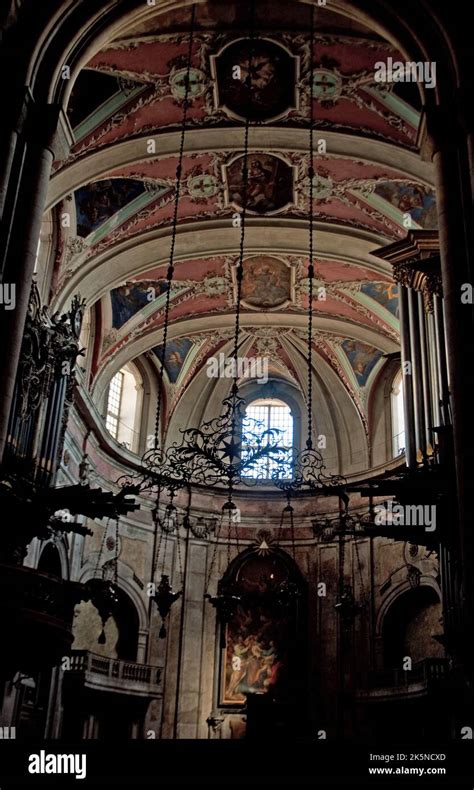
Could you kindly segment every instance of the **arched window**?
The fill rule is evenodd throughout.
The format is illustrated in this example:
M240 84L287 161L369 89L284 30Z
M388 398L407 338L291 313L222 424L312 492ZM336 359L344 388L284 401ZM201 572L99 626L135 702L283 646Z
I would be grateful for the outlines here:
M392 450L394 459L405 452L405 426L402 375L400 370L393 382L391 394L391 413L392 435Z
M416 588L402 593L391 605L384 619L382 634L384 664L386 668L393 667L401 668L405 656L410 656L414 664L429 658L442 658L446 654L438 638L442 633L441 619L442 615L442 607L437 593L432 587L421 585Z
M121 444L134 452L138 452L143 388L141 377L135 367L129 364L116 373L109 384L106 414L106 427L110 434Z
M242 431L242 445L252 448L252 434L260 435L268 429L277 429L281 432L277 436L277 444L284 452L283 461L273 459L269 456L262 459L251 469L246 472L247 476L264 480L272 478L272 474L278 469L282 478L292 478L292 448L294 444L294 422L292 412L288 404L277 398L269 397L255 399L248 404L245 411L245 417L250 418L248 422L244 419ZM256 427L252 420L259 421Z

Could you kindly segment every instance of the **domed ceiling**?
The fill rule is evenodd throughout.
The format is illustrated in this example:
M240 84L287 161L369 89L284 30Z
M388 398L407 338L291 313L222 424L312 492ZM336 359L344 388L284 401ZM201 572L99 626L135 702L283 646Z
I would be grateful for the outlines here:
M311 47L308 6L299 2L257 2L257 40L252 77L248 214L246 224L240 353L269 358L271 374L306 390L305 351L309 190L308 119L312 101L315 120L315 206L316 294L314 317L314 374L321 399L347 401L345 408L355 410L363 433L369 435L371 391L390 354L398 350L398 293L387 264L373 255L375 248L404 237L409 229L436 228L436 209L431 167L419 158L416 145L420 106L416 86L401 84L380 85L374 78L375 62L402 56L364 26L323 6L316 8L313 85L309 84ZM189 35L190 8L164 14L151 7L149 17L95 54L74 84L68 112L76 141L68 160L55 165L48 206L72 217L71 228L65 228L53 286L53 302L60 307L79 290L95 311L97 332L90 387L99 397L116 369L144 353L159 366L176 169L178 157ZM241 207L245 100L242 87L248 71L248 4L215 1L197 5L190 82L191 93L179 203L174 282L171 293L170 331L165 360L168 420L187 391L203 417L213 401L225 394L220 383L205 378L206 359L231 348L236 292L235 272L240 236L235 217Z

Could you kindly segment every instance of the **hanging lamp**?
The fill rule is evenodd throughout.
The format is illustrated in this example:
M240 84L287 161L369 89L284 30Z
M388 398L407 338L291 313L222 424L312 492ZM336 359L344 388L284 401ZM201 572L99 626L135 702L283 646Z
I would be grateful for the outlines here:
M118 556L119 534L119 519L115 518L114 558L109 562L102 563L104 552L106 545L110 520L109 518L105 527L97 560L94 576L86 585L88 589L91 601L97 610L101 619L102 628L97 641L100 645L106 643L105 625L114 612L119 602L118 592Z
M290 498L300 493L322 494L327 496L338 495L348 501L343 489L346 481L342 476L327 473L322 455L313 445L313 390L312 385L313 369L313 312L314 290L314 258L315 236L314 225L315 221L314 200L315 179L314 160L314 140L315 120L312 90L315 70L314 54L315 38L315 7L311 7L309 69L307 87L309 98L309 153L308 176L309 187L308 210L308 270L307 351L306 357L307 377L307 436L305 449L293 451L292 468L292 475L289 479L283 465L277 466L272 476L276 486L287 495L287 504L282 513L283 521L290 521L290 528L293 529L293 511Z
M182 590L174 591L170 583L169 575L165 574L166 546L168 535L175 531L179 560L179 528L177 511L173 501L177 491L185 485L186 479L176 474L177 468L169 458L169 453L163 450L160 435L160 423L169 321L172 280L173 281L179 204L183 171L184 148L188 111L190 103L190 74L192 63L196 6L193 4L191 9L190 32L188 46L186 72L184 80L184 95L178 161L176 171L176 177L170 251L167 273L167 284L164 315L163 339L161 350L160 371L155 420L154 448L143 456L143 465L151 475L149 483L156 488L156 500L153 512L154 532L154 542L151 579L154 579L164 538L164 545L160 580L153 598L157 606L162 621L159 633L160 638L166 638L165 623L173 604L182 595ZM160 520L160 501L163 490L168 493L169 501ZM157 552L155 543L159 532L160 535ZM181 581L183 576L181 567Z

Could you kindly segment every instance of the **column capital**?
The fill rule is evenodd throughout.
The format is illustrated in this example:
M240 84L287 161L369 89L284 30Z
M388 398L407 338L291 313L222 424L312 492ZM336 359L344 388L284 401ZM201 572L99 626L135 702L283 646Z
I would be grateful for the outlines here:
M74 143L74 135L68 119L62 107L56 104L39 105L35 103L31 107L25 127L25 135L28 142L50 151L55 161L67 158Z
M73 131L62 105L37 103L29 87L25 87L22 91L12 93L6 88L5 114L3 128L6 132L8 128L27 143L41 148L50 150L55 160L61 160L67 158L75 141Z
M453 102L449 107L444 106L424 107L421 114L420 122L417 139L417 143L423 161L431 161L436 153L442 149L455 148L466 135L466 131L459 114L459 107Z

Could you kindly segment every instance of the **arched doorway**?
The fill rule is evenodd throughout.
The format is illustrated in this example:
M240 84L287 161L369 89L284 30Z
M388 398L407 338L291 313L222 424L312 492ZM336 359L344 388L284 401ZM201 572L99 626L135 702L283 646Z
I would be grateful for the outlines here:
M408 591L397 597L389 609L384 619L382 630L384 664L386 668L402 668L404 657L410 657L414 665L428 658L444 658L444 650L440 642L433 638L442 631L440 623L442 612L441 602L435 590L429 586L422 586Z
M38 570L58 577L62 579L62 569L60 556L57 547L51 543L47 543L44 547L38 563Z
M253 550L243 552L230 566L220 585L237 603L229 617L220 622L219 693L219 705L228 710L241 710L245 707L247 714L247 737L268 737L288 733L297 720L302 722L307 687L306 648L306 586L298 567L284 551L264 549L260 552Z
M105 643L99 643L98 638L102 630L102 623L98 612L91 602L83 602L76 607L74 625L73 624L74 637L73 650L85 650L112 658L130 661L135 661L137 656L139 623L139 617L134 603L123 589L116 587L117 602L111 615L104 625ZM90 582L92 589L95 582Z

